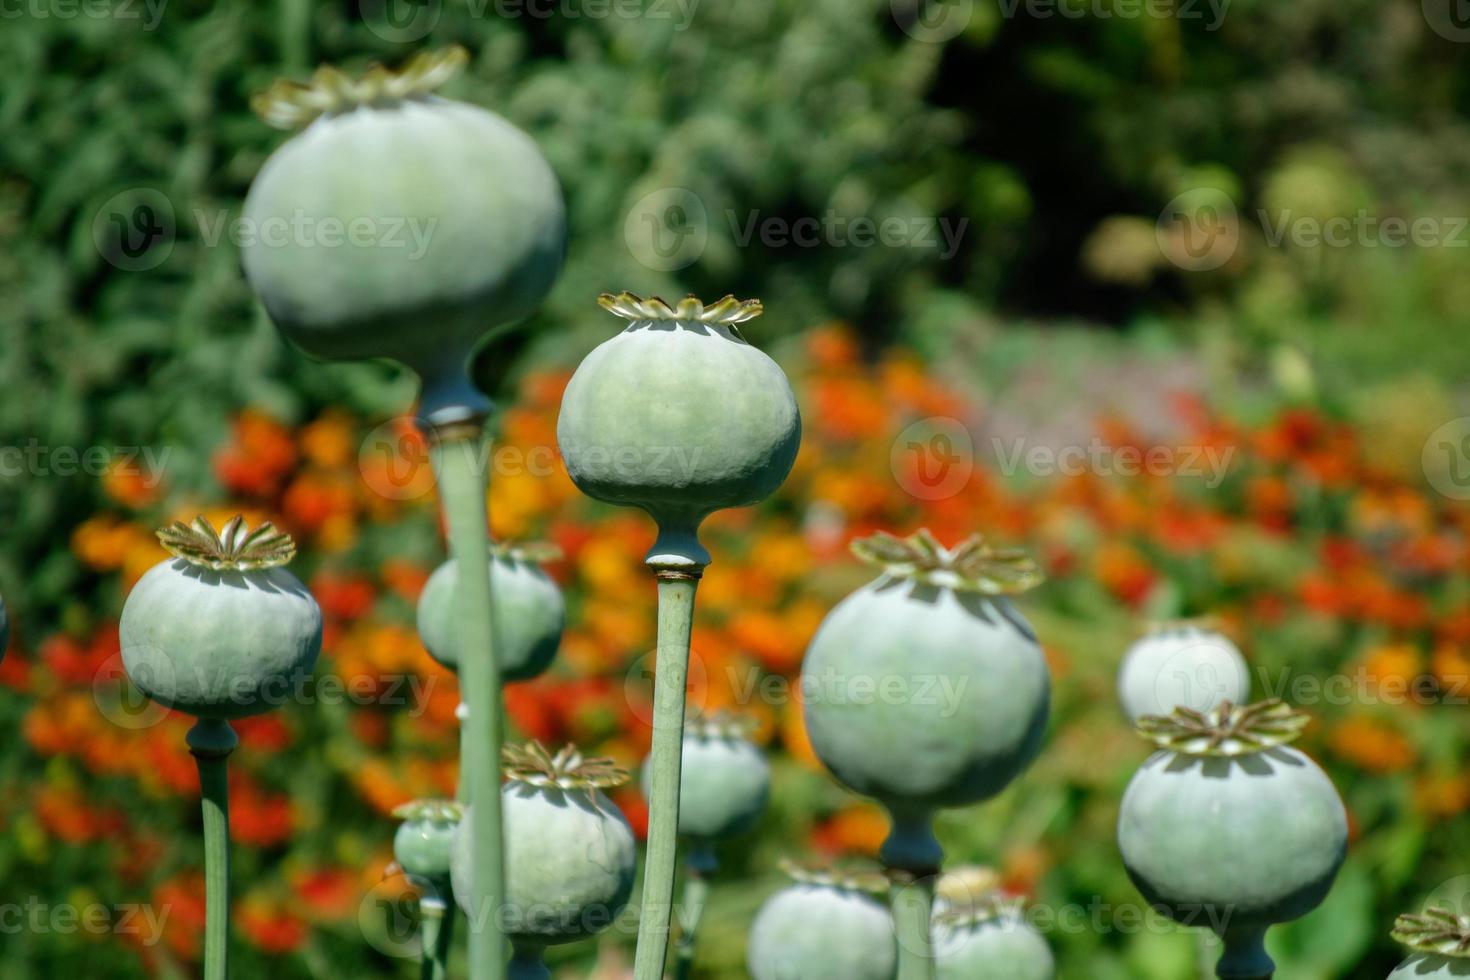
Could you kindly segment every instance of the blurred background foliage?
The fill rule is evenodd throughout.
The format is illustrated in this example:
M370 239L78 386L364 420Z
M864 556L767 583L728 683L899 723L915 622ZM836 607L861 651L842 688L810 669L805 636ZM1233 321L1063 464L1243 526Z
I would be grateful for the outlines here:
M997 804L951 818L946 840L960 857L1002 864L1015 887L1047 902L1133 901L1111 845L1111 808L1136 757L1123 748L1089 771L1096 738L1128 742L1108 702L1107 674L1140 617L1224 609L1258 666L1322 673L1359 667L1451 686L1470 642L1463 506L1433 491L1420 454L1429 434L1465 411L1470 74L1448 0L1247 0L1161 3L1057 0L751 0L314 2L32 0L5 10L0 44L0 444L42 461L0 471L0 587L18 624L0 692L0 723L27 736L0 760L0 881L50 902L168 901L185 931L166 948L117 958L113 939L55 933L6 938L6 976L84 968L87 976L187 973L196 822L190 765L172 726L144 742L98 717L91 695L127 584L155 557L146 528L187 508L244 505L307 537L314 588L339 602L331 671L429 670L409 628L415 584L440 555L431 508L376 494L358 452L413 403L413 383L390 365L319 365L285 346L253 303L227 232L253 175L281 138L248 112L248 97L282 74L303 77L316 63L398 62L420 47L464 43L474 63L445 93L498 110L534 135L565 183L572 231L566 274L541 314L483 354L477 373L508 407L506 443L548 447L559 377L615 326L591 302L600 291L760 295L769 310L747 333L802 376L811 447L783 498L721 539L753 610L710 600L710 645L779 678L792 675L809 627L854 578L837 545L868 526L978 528L1015 542L1049 541L1059 586L1034 603L1038 625L1067 665L1051 748L1031 778ZM453 720L427 726L359 706L261 726L240 778L249 956L288 977L393 972L353 923L363 884L343 869L380 874L388 822L373 815L408 782L429 791L444 781ZM1425 711L1337 704L1314 749L1330 750L1364 838L1327 910L1281 939L1292 977L1380 975L1392 958L1383 927L1441 879L1470 867L1462 705ZM633 598L649 591L626 565L642 531L582 505L554 472L503 481L500 533L553 533L573 557L558 571L582 616L556 679L516 700L521 730L588 741L635 760L643 737L620 683L650 619ZM707 976L740 976L739 936L781 850L871 850L874 823L803 762L788 712L774 711L767 731L781 774L776 814L735 868L767 877L731 890L713 918ZM1196 479L1064 479L1001 473L989 441L1198 445L1202 421L1247 461L1205 494ZM964 420L982 457L966 490L946 504L915 497L889 452L905 425L934 415ZM1185 977L1194 946L1176 933L1058 932L1066 977ZM1354 229L1344 246L1312 245L1280 230L1340 220ZM56 448L107 448L106 472L68 475ZM1387 219L1430 221L1436 242L1392 245L1381 229ZM898 222L897 242L862 245L849 238L854 219ZM152 450L164 482L139 481L126 447ZM818 244L760 237L816 220ZM149 215L140 253L125 219ZM738 557L759 544L788 564Z

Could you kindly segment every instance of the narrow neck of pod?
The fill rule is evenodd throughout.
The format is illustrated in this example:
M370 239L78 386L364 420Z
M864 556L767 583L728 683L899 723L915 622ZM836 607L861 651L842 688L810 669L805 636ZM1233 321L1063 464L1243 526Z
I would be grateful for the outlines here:
M645 557L645 564L661 578L668 576L681 576L697 579L711 560L711 555L698 540L697 531L699 520L675 521L658 519L658 535L654 544Z
M932 830L933 816L931 810L890 810L891 826L889 834L880 848L880 860L887 869L920 879L929 878L939 874L944 853Z
M550 980L551 973L544 961L544 946L522 941L512 941L512 956L508 967L507 980Z
M1265 948L1266 926L1252 926L1239 928L1227 928L1221 933L1224 949L1216 968L1217 977L1221 980L1271 980L1274 974L1275 965Z
M421 390L418 409L418 423L427 435L435 441L451 441L464 438L478 438L495 407L490 399L470 382L465 365L461 363L447 369L421 372Z

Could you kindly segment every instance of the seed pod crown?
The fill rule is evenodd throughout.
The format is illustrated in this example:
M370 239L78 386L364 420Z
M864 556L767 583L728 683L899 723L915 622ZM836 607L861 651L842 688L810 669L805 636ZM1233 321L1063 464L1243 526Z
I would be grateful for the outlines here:
M506 746L503 750L504 770L508 780L539 787L586 790L615 788L628 782L630 774L608 758L586 758L574 745L568 744L553 755L539 741L533 740L522 746Z
M880 896L888 894L890 884L889 880L881 871L864 867L846 867L803 864L789 858L782 858L779 863L780 870L798 884L831 888Z
M707 305L691 294L672 305L657 296L642 298L630 292L625 291L617 294L602 293L598 298L598 304L618 317L632 321L670 321L693 322L726 326L739 338L738 326L763 314L763 305L759 299L738 300L731 293L712 304Z
M1270 699L1245 706L1238 706L1226 701L1206 713L1179 706L1168 716L1146 715L1139 719L1137 732L1161 748L1187 755L1205 757L1235 757L1263 751L1294 741L1310 721L1310 716L1278 699Z
M252 530L246 525L243 515L237 515L228 522L221 531L216 531L208 519L201 515L190 524L178 521L157 531L157 537L169 553L191 564L219 571L245 571L265 569L285 565L295 556L296 547L290 536L266 522Z
M280 79L252 99L251 107L266 123L276 128L288 130L306 125L321 115L347 111L358 107L423 96L431 93L458 75L468 61L468 53L463 47L457 45L435 52L421 52L396 71L375 62L357 79L335 67L326 64L316 69L309 84Z
M1470 915L1461 915L1448 908L1436 906L1428 909L1422 914L1402 914L1396 920L1391 935L1397 941L1416 951L1448 957L1470 959Z
M458 802L442 799L418 799L397 806L391 812L392 816L401 821L417 821L454 824L459 822L463 815L463 806Z
M955 590L993 595L1018 594L1041 584L1045 577L1039 566L1020 549L995 549L978 534L972 535L952 549L947 549L926 529L921 529L905 539L881 531L871 536L853 541L851 548L858 558L891 576Z
M708 713L693 713L686 719L685 730L686 734L696 737L719 739L749 739L757 729L759 724L755 718L725 710L718 710Z

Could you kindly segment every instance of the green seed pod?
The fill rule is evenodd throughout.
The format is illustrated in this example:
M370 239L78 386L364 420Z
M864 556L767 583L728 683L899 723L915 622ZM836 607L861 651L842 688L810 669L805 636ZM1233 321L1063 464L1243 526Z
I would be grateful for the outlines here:
M558 441L571 478L584 493L598 500L645 509L659 525L659 538L647 559L650 565L675 568L706 565L710 557L697 540L697 525L714 510L751 505L769 496L783 482L796 457L800 436L800 419L795 397L783 372L769 357L744 341L736 327L761 313L759 300L739 302L729 296L708 308L691 296L672 308L657 297L645 301L625 293L599 297L602 306L631 323L621 333L594 349L578 367L565 392L558 422Z
M1219 975L1251 977L1269 975L1272 966L1264 948L1264 934L1269 925L1296 919L1322 903L1347 851L1347 819L1344 807L1328 776L1308 757L1287 745L1307 723L1307 716L1274 699L1243 708L1226 703L1205 714L1179 707L1170 717L1144 716L1138 731L1161 747L1136 772L1122 800L1118 828L1119 847L1130 877L1148 902L1185 924L1213 927L1226 940Z
M463 814L462 807L456 802L445 800L416 800L395 808L392 815L402 821L394 835L394 857L399 866L410 876L425 879L432 883L446 880L450 873L453 844L456 830Z
M1392 934L1395 939L1412 949L1411 955L1390 974L1388 980L1443 980L1470 977L1470 915L1460 914L1449 908L1435 906L1418 915L1403 914L1396 920Z
M894 830L884 848L883 860L892 867L927 873L938 865L941 854L928 828L934 809L972 804L996 795L1029 765L1040 749L1049 711L1049 672L1032 630L1003 594L1027 589L1041 580L1038 568L1017 553L993 551L975 536L948 552L924 530L905 541L883 534L854 543L856 554L881 568L884 574L839 603L823 621L807 652L802 669L805 720L813 749L837 779L858 793L878 799L894 816Z
M551 545L512 546L492 545L493 606L496 629L495 653L503 682L522 681L537 677L549 666L560 644L565 622L565 601L559 588L538 563L555 560L561 553ZM456 562L451 559L440 566L430 577L420 597L417 609L417 629L425 648L437 662L452 670L458 670L458 653L454 638L453 597L458 578Z
M753 980L893 980L898 965L894 921L887 905L880 897L887 891L887 880L881 875L808 870L783 862L783 868L797 883L769 898L758 912L748 936L747 967Z
M1009 898L998 891L998 878L987 869L967 868L946 873L938 882L933 921L935 980L1054 980L1057 972L1054 955L1043 937L1025 919L1020 901Z
M309 86L281 81L257 98L253 107L266 121L283 129L306 128L271 155L249 190L243 212L250 236L242 242L243 269L273 320L288 338L310 354L329 359L393 358L411 367L426 380L422 413L431 420L441 410L484 402L465 380L465 363L482 336L530 314L549 291L560 269L565 249L565 208L557 178L531 138L496 113L431 95L469 60L463 48L420 54L398 73L374 65L358 80L330 67L319 68Z
M1249 669L1238 648L1220 632L1197 623L1181 622L1160 625L1132 645L1126 652L1118 673L1118 693L1126 714L1134 724L1144 715L1168 715L1177 707L1186 707L1196 711L1208 711L1227 701L1237 704L1248 702L1250 689Z
M761 750L748 739L751 729L750 720L723 713L692 719L686 724L682 748L682 776L680 788L679 834L695 844L690 853L707 854L708 844L749 832L766 807L770 786L770 766ZM645 761L640 782L646 797L650 787L650 764Z
M506 935L521 949L533 950L586 938L608 927L629 900L636 874L635 836L623 815L601 790L625 783L629 776L606 759L585 759L570 745L552 757L535 741L523 748L508 747L505 753L507 782L502 788L507 899L502 924ZM472 916L470 835L462 832L456 835L451 868L453 890L458 902ZM468 816L461 826L470 826Z
M190 526L179 522L157 533L165 548L176 557L155 565L139 581L127 598L119 624L123 663L130 680L151 699L199 718L228 720L262 713L283 704L308 678L322 646L322 618L318 605L302 583L282 566L296 553L291 539L267 522L251 532L237 515L219 533L201 516Z

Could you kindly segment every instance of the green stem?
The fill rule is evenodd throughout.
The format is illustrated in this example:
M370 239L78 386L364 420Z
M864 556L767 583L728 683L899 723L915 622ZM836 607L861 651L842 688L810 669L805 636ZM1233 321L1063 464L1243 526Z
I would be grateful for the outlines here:
M498 665L494 655L487 503L487 476L482 465L483 427L479 422L465 422L433 429L439 483L448 532L450 554L457 566L457 586L454 599L459 668L468 715L462 722L462 745L471 754L461 759L461 797L468 795L472 866L469 917L469 976L474 980L501 980L505 975L505 944L496 927L504 896L502 816L499 787L503 711Z
M709 877L717 867L713 854L706 848L697 848L686 857L686 877L682 900L683 914L680 937L676 945L676 957L675 980L688 980L691 973L697 949L698 933L709 890Z
M635 980L662 980L667 954L676 863L683 734L690 641L695 593L700 572L697 566L689 569L657 568L658 611L653 730L649 803L650 820L634 974Z
M426 895L420 902L421 932L423 951L421 980L447 980L449 958L452 941L454 918L445 899ZM447 892L448 881L442 883Z
M898 948L898 965L897 980L933 980L934 968L931 935L931 920L934 884L939 874L943 852L932 830L932 813L922 809L890 808L891 830L880 850L880 858L892 881L891 898Z
M199 719L186 735L186 741L199 769L205 846L206 915L204 969L204 980L227 980L228 963L230 851L228 807L227 758L238 744L238 737L227 722L217 719Z
M931 919L934 877L923 877L904 882L896 881L890 894L898 946L898 963L897 980L931 980L934 976L934 964L931 941Z

